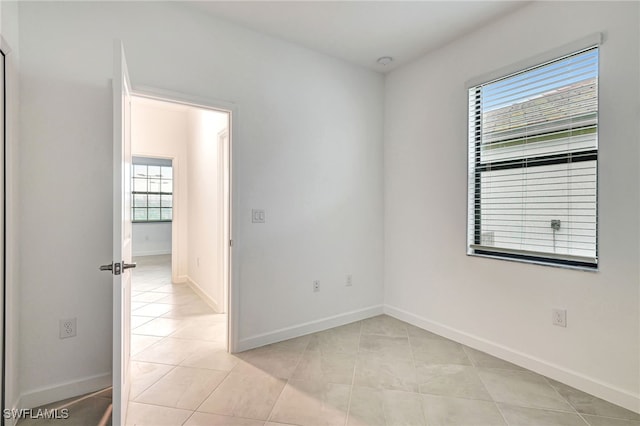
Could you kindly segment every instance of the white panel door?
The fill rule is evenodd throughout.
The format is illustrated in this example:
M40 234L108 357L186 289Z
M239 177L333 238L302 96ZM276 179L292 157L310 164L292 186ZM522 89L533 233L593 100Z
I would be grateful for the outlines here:
M122 42L117 40L114 46L114 68L113 91L114 160L113 169L114 174L113 189L113 355L113 410L112 425L125 425L129 395L130 327L131 274L128 268L136 266L131 262L131 238L132 234L131 215L131 89Z
M0 50L0 138L2 138L2 144L0 147L0 200L5 200L4 192L5 188L4 178L5 174L5 164L4 153L6 148L5 117L5 101L6 97L5 84L5 60L4 53ZM4 261L4 245L5 238L4 231L5 227L4 223L4 212L6 208L6 200L2 206L0 206L0 283L3 286L0 290L0 329L3 332L0 356L1 367L5 365L5 353L6 331L4 321L4 316L5 305L4 296L6 292L4 286L6 286L4 268L5 268ZM7 407L4 392L0 397L3 399L0 404L3 410ZM5 390L5 383L1 383L0 386L3 391ZM6 378L2 376L2 381Z

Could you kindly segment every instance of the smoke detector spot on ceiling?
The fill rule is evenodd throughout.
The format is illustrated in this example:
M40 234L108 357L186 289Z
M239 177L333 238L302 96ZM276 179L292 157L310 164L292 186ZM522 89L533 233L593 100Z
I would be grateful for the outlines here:
M393 60L393 58L389 56L385 56L378 58L376 62L381 65L384 66L386 66L390 64Z

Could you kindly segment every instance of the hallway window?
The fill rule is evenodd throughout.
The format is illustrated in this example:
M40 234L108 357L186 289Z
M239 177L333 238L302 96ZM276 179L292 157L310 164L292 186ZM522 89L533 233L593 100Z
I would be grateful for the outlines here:
M134 157L133 163L132 184L132 218L133 222L159 222L172 220L173 188L173 170L171 164L171 160L149 159Z

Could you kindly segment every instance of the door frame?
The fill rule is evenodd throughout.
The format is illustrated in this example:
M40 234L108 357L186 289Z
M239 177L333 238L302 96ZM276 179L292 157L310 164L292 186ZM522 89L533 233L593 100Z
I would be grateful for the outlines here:
M133 86L132 91L132 96L145 98L193 107L224 112L229 114L229 145L228 154L229 176L229 209L228 213L229 223L229 256L227 268L228 272L228 281L225 286L226 299L223 303L227 308L227 319L228 335L227 350L231 353L237 352L238 348L239 300L239 258L238 223L235 212L239 212L239 201L237 184L238 180L234 153L238 138L238 105L232 102L211 98L180 93L148 86Z

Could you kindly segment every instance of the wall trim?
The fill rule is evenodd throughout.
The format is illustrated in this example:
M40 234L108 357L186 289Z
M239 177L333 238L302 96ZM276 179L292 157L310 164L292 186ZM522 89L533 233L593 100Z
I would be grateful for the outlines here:
M634 394L612 385L570 369L527 354L503 345L420 316L390 305L384 305L384 313L395 318L434 333L528 369L557 381L568 385L640 414L640 394Z
M321 331L383 314L383 305L376 305L369 307L360 309L304 323L301 324L243 338L238 341L237 352L240 352L269 344L278 342L316 332Z
M186 276L187 283L191 289L217 313L223 313L221 309L220 305L215 299L210 296L189 276Z
M189 279L190 278L186 275L177 275L174 280L173 276L172 279L172 283L175 284L179 284L188 283Z
M90 376L73 381L63 383L50 387L42 388L25 393L21 395L17 403L17 408L34 408L46 404L93 392L112 386L112 376L110 372L98 375Z

